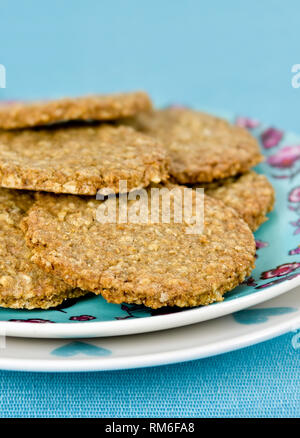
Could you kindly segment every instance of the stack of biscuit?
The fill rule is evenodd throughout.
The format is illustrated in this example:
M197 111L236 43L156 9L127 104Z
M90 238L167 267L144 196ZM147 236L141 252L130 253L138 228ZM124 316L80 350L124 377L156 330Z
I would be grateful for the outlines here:
M0 105L0 233L2 244L0 248L0 306L12 308L50 308L61 304L65 299L82 296L90 292L101 295L110 302L143 304L155 309L164 306L192 307L222 300L224 294L244 281L254 268L255 244L253 233L265 220L274 203L274 190L266 177L250 169L263 160L257 142L247 131L216 117L184 108L154 110L147 94L142 92L113 95L72 98L36 103ZM168 223L132 223L128 222L102 223L96 219L99 203L107 203L110 199L96 200L98 190L107 188L118 195L121 180L126 181L128 192L135 189L171 186L180 189L204 187L204 228L201 234L186 233L187 224L172 220Z

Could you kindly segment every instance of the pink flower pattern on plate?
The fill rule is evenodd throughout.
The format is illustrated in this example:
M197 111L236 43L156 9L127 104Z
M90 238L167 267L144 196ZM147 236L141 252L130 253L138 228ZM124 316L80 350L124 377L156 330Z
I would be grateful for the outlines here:
M296 229L293 234L296 235L300 234L300 218L296 221L294 221L290 222L291 225L295 227L296 227Z
M289 255L296 255L300 254L300 244L299 246L289 251Z
M280 265L274 269L269 270L262 273L260 278L262 279L266 279L285 276L290 273L300 268L300 263L294 262L290 262L292 263L288 263Z
M277 146L279 144L283 137L283 132L275 128L271 127L270 127L261 134L261 138L263 146L267 149L270 148Z
M43 319L36 318L34 319L11 319L8 321L14 322L31 323L54 323L54 321L47 320Z
M288 198L289 202L298 203L300 203L300 186L298 186L290 191Z
M72 316L68 319L75 321L87 321L97 319L93 316L89 315L81 315L77 316Z
M256 120L249 118L240 116L236 118L235 124L240 127L248 129L254 129L260 125L260 122Z
M255 241L256 245L256 248L257 250L263 248L268 247L269 243L268 245L268 242L265 242L261 240L256 239Z
M283 169L292 167L295 162L300 159L300 145L296 145L292 146L286 146L281 149L276 153L275 154L268 157L267 161L271 166L281 168Z

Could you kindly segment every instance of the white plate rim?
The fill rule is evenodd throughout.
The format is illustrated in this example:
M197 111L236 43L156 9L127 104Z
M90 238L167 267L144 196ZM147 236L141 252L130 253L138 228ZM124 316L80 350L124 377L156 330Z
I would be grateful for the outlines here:
M262 342L266 341L291 331L296 331L300 326L300 315L299 311L295 315L289 314L281 321L275 321L270 325L264 328L258 325L246 333L231 337L225 340L219 340L209 344L191 347L185 349L181 348L166 352L150 353L142 355L134 355L127 357L108 357L102 362L101 358L90 359L58 360L7 358L0 358L0 370L40 372L84 372L121 370L165 365L186 362L218 355L250 346Z
M294 278L258 291L245 296L218 303L208 306L185 310L181 312L155 316L123 320L94 322L60 323L51 324L49 323L42 324L18 322L6 321L0 321L0 335L5 336L32 338L77 338L117 336L146 333L169 329L193 324L228 315L229 314L264 302L276 297L289 291L300 285L300 276Z

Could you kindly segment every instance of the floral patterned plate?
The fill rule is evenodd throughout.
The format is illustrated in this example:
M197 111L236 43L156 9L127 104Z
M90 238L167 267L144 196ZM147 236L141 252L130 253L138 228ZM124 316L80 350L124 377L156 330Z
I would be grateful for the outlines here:
M251 276L240 286L226 294L223 302L187 310L168 308L154 310L138 305L117 305L107 303L103 298L91 295L78 299L68 301L55 309L35 311L0 309L0 332L8 336L29 337L49 337L53 338L72 337L92 337L111 336L140 333L172 328L191 324L223 316L268 300L288 291L300 284L300 135L283 132L274 127L261 124L257 121L242 117L226 117L233 122L250 130L259 140L266 158L265 162L257 167L257 171L266 174L274 185L276 192L276 209L269 215L269 219L255 234L257 245L257 256L256 267Z

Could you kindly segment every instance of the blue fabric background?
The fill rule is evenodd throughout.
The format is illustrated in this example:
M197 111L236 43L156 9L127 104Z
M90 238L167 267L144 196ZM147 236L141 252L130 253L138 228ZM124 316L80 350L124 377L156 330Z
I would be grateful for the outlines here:
M290 333L279 338L238 351L206 359L175 365L143 369L111 372L56 374L0 372L0 405L2 417L135 417L188 417L300 417L300 401L299 386L300 374L299 359L300 349L294 350L291 343L293 335Z
M299 44L299 23L300 5L297 0L269 0L246 2L235 0L185 0L153 0L149 2L139 0L83 1L53 1L49 2L2 0L0 7L0 64L5 65L7 72L7 89L0 89L0 99L51 97L96 92L104 92L142 88L149 91L158 105L173 102L197 104L207 108L223 109L269 121L282 128L299 131L300 90L291 87L291 65L300 63ZM126 416L265 417L296 417L300 415L299 385L299 350L292 349L291 333L277 339L233 353L190 363L148 369L86 374L40 374L0 372L0 417L69 417Z

